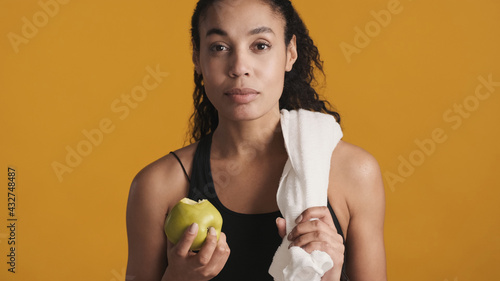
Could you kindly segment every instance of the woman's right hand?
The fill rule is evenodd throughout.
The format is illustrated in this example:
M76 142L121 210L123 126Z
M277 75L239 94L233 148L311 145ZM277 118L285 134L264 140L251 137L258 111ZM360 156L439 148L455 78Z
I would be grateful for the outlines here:
M221 271L228 259L230 252L229 247L227 243L225 234L221 232L217 242L216 231L212 226L209 230L209 233L200 251L196 253L189 250L198 232L198 226L195 222L186 230L179 242L175 245L168 240L167 251L168 265L161 281L200 281L212 279Z

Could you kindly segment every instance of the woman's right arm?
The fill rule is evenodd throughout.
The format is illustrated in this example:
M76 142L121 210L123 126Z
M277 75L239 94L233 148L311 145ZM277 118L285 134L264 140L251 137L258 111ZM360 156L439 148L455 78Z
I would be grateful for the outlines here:
M202 281L209 280L216 276L223 268L229 256L230 251L226 241L225 233L221 233L218 242L217 240L216 231L212 226L202 247L199 252L195 253L189 250L197 234L198 228L197 224L192 224L186 231L184 235L176 245L168 241L168 258L170 263L163 277L162 281Z
M177 245L169 243L164 232L164 221L169 210L182 198L186 196L188 188L188 184L177 162L172 156L168 155L143 169L134 179L131 185L127 207L127 230L129 247L126 280L142 281L199 280L208 280L219 273L226 262L229 255L229 248L222 232L218 243L215 237L209 237L201 250L197 254L188 250L196 234L187 230Z
M157 281L161 280L167 266L167 240L163 230L163 224L170 205L177 198L174 191L171 195L167 194L167 190L176 191L171 184L166 185L167 179L171 173L167 170L163 170L162 167L167 168L169 160L159 160L151 164L138 173L131 184L127 206L126 220L127 224L128 248L128 258L126 280L143 281Z

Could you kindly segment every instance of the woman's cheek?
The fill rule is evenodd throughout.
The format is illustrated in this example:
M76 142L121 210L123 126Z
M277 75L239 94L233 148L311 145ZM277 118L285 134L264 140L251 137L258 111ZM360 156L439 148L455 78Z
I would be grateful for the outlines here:
M265 70L264 77L266 77L269 82L273 86L275 86L282 89L283 87L285 72L284 62L280 60L281 61L275 61L271 63L267 64L268 65L264 68Z

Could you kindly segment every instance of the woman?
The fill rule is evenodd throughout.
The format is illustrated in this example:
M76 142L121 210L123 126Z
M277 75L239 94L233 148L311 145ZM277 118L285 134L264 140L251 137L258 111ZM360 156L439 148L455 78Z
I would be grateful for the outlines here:
M145 167L134 179L130 191L127 213L129 248L127 275L129 279L138 280L273 280L268 271L273 255L285 234L285 222L280 216L276 201L276 194L281 174L288 157L280 127L280 109L292 110L301 108L331 114L339 121L339 114L327 109L326 102L319 99L311 84L314 79L313 65L323 71L319 55L304 25L288 0L200 0L192 17L192 38L196 88L194 95L195 107L192 136L194 143L169 154ZM385 255L383 238L384 190L378 164L371 155L356 146L340 141L332 153L328 195L328 207L313 207L306 210L297 219L297 225L286 238L308 252L319 250L328 253L336 265L323 276L322 280L353 280L386 280ZM188 251L198 229L196 223L187 229L182 239L175 245L167 241L163 229L166 214L181 198L189 196L194 199L207 198L219 209L224 219L223 231L218 242L212 228L200 252Z

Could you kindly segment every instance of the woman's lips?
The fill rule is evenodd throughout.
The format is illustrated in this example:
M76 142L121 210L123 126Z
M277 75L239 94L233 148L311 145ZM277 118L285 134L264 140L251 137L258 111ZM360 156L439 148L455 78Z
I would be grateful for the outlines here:
M226 96L236 103L242 103L240 104L248 103L252 101L257 97L259 93L255 90L250 88L234 88L224 93Z

